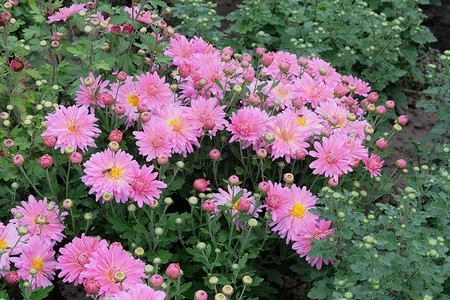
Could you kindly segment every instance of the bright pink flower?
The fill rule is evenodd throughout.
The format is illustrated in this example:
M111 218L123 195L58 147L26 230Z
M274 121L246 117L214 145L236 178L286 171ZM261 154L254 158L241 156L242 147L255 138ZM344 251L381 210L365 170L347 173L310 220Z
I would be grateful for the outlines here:
M381 168L384 162L385 161L381 161L380 157L377 155L372 153L370 157L366 157L362 159L365 165L365 169L369 171L371 175L371 178L375 177L379 175L380 175Z
M211 212L215 209L215 205L213 201L209 199L205 200L202 206L203 210L207 212Z
M162 285L164 281L162 276L158 274L154 274L156 275L152 275L150 279L150 283L153 284L151 285L157 288L161 286Z
M180 275L181 271L180 267L178 263L172 263L167 267L166 271L166 275L171 279L177 279Z
M280 64L286 72L284 73L293 75L298 76L300 68L297 62L297 58L295 54L292 54L287 52L279 51L273 55L273 60L268 68L263 68L264 73L271 75L274 79L280 72ZM279 79L287 75L281 74L277 77Z
M48 135L43 137L43 142L45 146L51 148L55 146L56 144L56 138L53 136ZM48 129L48 124L47 127Z
M405 126L408 122L408 116L406 115L402 115L398 117L398 123L403 126Z
M206 179L198 179L194 181L194 188L199 191L208 191L212 190L207 186L211 183L210 182L205 180Z
M76 237L69 243L58 251L62 254L58 257L56 267L57 269L61 270L58 276L60 278L64 277L62 282L72 282L76 285L83 283L84 277L80 275L85 269L85 265L88 263L93 253L99 249L107 248L108 244L106 240L102 240L98 237L85 236L83 232L81 238Z
M95 278L100 284L100 288L99 295L104 296L111 296L120 292L122 286L123 290L127 290L136 284L142 283L142 278L145 278L144 268L146 264L140 260L134 258L120 247L112 246L112 245L108 248L103 248L93 252L88 264L85 265L85 270L80 274L85 278ZM126 278L121 284L115 281L114 276L119 272L123 272Z
M24 159L22 155L18 154L16 154L13 158L13 162L16 166L20 166L24 163ZM2 149L1 151L3 151Z
M266 198L266 205L263 206L267 207L270 211L272 216L272 221L276 222L285 215L285 212L290 208L291 204L292 191L286 187L282 187L282 183L273 183L270 181L268 181L269 190L268 190Z
M343 147L343 141L338 137L333 135L328 138L324 137L322 143L314 142L314 147L316 151L309 151L310 156L319 158L313 162L308 166L313 169L313 174L323 174L327 177L333 177L336 179L341 175L345 174L352 170L350 164L352 157L348 148Z
M150 109L158 109L161 107L170 103L173 96L168 83L165 83L165 78L160 78L156 72L152 74L148 73L136 76L138 81L136 84L136 92L139 97L139 100L143 101L143 103L147 104Z
M142 23L148 24L152 24L154 23L151 18L151 13L150 11L142 10L137 6L136 6L132 8L130 7L124 7L124 11L128 13L129 13L130 17L132 20L136 20ZM140 15L139 13L140 11Z
M254 107L243 107L245 108L239 109L237 113L233 112L230 119L231 123L227 125L227 130L231 132L233 135L229 142L232 142L238 139L243 142L242 148L244 149L252 144L257 142L262 136L266 132L269 118L266 112Z
M202 290L197 290L194 296L194 299L197 300L207 300L208 296L206 292Z
M0 269L4 269L9 270L10 268L10 255L16 255L20 253L20 248L23 244L18 244L11 253L11 250L18 241L20 237L17 231L17 225L13 223L10 223L5 226L0 221L0 249L6 252L1 255L0 262ZM3 274L0 270L0 275ZM22 240L26 240L23 237Z
M28 202L22 201L21 206L11 209L12 214L22 213L23 217L20 219L12 219L10 223L19 224L25 226L28 228L30 236L39 235L41 240L45 239L48 240L53 240L60 242L66 236L62 233L65 227L62 223L65 217L69 213L65 212L60 212L58 207L56 204L54 209L50 211L46 209L48 204L46 197L42 200L36 201L33 195L28 196Z
M110 300L144 300L142 299L149 300L164 300L166 297L166 293L162 291L156 291L147 285L142 283L134 284L128 291L122 291L112 296Z
M20 257L14 257L10 260L14 262L20 278L25 279L32 282L32 288L42 287L44 288L53 284L51 282L54 278L56 267L56 262L54 258L55 253L53 249L55 242L51 242L36 235L34 235L28 240L28 244L24 245L21 249L22 251ZM28 271L32 268L36 269L37 273L31 281L32 277Z
M140 155L146 156L146 161L150 161L155 158L162 156L166 157L170 157L172 155L171 150L173 146L173 141L170 137L171 133L171 127L162 119L154 116L151 120L146 123L142 126L143 131L134 131L133 134L137 139L136 144L138 147Z
M173 142L173 152L178 153L186 157L187 153L190 153L194 151L193 146L201 147L197 139L197 131L194 124L187 116L193 114L192 108L178 105L170 105L162 108L157 112L157 116L164 120L171 128L171 130L167 138Z
M116 202L126 202L131 192L130 184L133 178L133 164L137 164L131 155L121 150L114 152L108 149L107 150L93 154L87 162L83 163L85 175L81 177L82 182L88 186L92 186L88 194L96 193L96 198L97 202L106 192L113 194Z
M383 138L381 138L377 140L375 144L376 144L376 145L379 150L383 150L386 149L388 142Z
M312 248L311 245L311 239L320 239L325 240L328 235L333 235L334 231L334 228L330 229L331 221L320 220L316 223L307 223L305 227L301 231L301 232L298 236L294 238L294 243L292 247L301 257L306 257L306 259L311 266L316 266L316 268L320 270L322 266L322 262L327 265L334 262L330 259L326 260L323 260L322 257L316 257L312 258L308 256L308 255Z
M81 107L75 106L67 107L61 106L55 110L55 114L50 114L46 116L47 129L42 134L42 136L53 136L57 138L55 146L55 149L60 148L62 154L66 148L70 146L75 149L79 148L84 152L86 151L88 146L93 147L97 147L93 139L98 137L101 131L95 123L98 119L93 114L89 114L88 109L82 105Z
M139 207L142 207L144 202L145 203L152 206L155 202L155 199L159 199L162 192L160 189L166 188L167 186L163 181L155 180L159 174L156 172L152 172L155 166L151 165L152 166L148 167L144 164L140 169L138 164L133 164L132 169L133 173L131 183L131 191L130 198L137 202Z
M395 164L397 168L399 168L401 170L406 168L406 164L407 164L405 160L404 159L400 159L398 160L397 160Z
M283 206L284 210L280 209L277 210L277 220L269 224L273 226L272 231L278 231L281 238L286 237L286 242L287 244L298 235L303 227L307 226L308 223L315 223L319 217L308 210L315 207L317 197L304 187L300 188L293 185L291 188L291 195L289 203L289 206Z
M20 278L17 272L15 271L10 271L3 277L5 277L5 281L9 284L11 284L11 285L19 282ZM5 255L4 253L3 255ZM9 264L8 265L9 267Z
M138 108L140 104L145 104L141 100L137 93L136 88L137 83L132 80L132 77L128 77L125 82L121 83L119 90L117 91L119 84L115 83L111 84L111 92L113 95L117 95L116 106L120 106L124 108L123 117L126 117L125 125L128 127L133 126L138 121L140 114Z
M88 86L85 85L85 80L87 79L80 78L81 83L80 87L81 91L76 92L77 96L75 99L77 105L85 106L87 107L91 104L96 104L103 108L106 107L102 99L104 94L108 93L106 87L109 83L109 80L104 81L100 81L101 75L95 78L91 71L88 76L93 83L92 85Z
M120 142L121 142L123 135L123 134L120 130L116 129L112 131L109 136L109 140L115 142L119 143Z
M65 7L60 8L54 15L48 17L48 21L44 22L47 23L51 23L63 20L64 21L65 21L73 15L78 13L81 11L87 11L86 7L85 9L85 4L72 4L69 8Z
M209 154L211 159L215 161L219 159L221 155L220 151L216 149L212 149L214 150L211 150Z
M89 278L84 279L83 284L84 287L88 295L96 295L100 290L100 284L95 278L91 277Z

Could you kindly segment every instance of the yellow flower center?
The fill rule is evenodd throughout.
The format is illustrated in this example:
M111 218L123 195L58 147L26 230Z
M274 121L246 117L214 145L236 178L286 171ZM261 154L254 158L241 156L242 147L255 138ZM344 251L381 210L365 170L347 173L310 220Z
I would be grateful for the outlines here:
M169 126L173 126L172 132L173 131L179 131L181 128L182 124L179 120L175 119L169 122Z
M73 133L77 130L76 129L75 122L70 122L69 124L68 122L68 126L67 124L69 130Z
M290 141L291 139L289 135L290 134L288 134L283 130L285 129L282 129L279 134L281 140L286 141Z
M109 178L117 180L121 177L122 170L116 167L113 167L113 168L103 171L103 173L108 175Z
M291 211L290 209L289 211L293 217L294 215L297 218L303 218L305 211L304 207L300 204L299 203L295 203L294 207Z
M287 94L287 93L282 94L281 90L279 90L276 92L280 95L282 95L280 96L284 98Z
M301 126L305 126L306 124L306 122L304 118L303 117L299 117L299 118L294 119L293 123L298 122L299 125Z
M237 210L238 208L239 203L241 199L240 197L234 204L233 207L233 209ZM233 199L228 200L231 202L232 200Z
M1 240L0 241L0 248L2 249L6 249L7 245L5 241Z
M128 95L128 101L131 105L135 106L135 107L139 105L139 97L133 94L132 93L129 97Z
M35 258L33 261L32 267L39 271L42 267L43 267L44 263L41 258Z

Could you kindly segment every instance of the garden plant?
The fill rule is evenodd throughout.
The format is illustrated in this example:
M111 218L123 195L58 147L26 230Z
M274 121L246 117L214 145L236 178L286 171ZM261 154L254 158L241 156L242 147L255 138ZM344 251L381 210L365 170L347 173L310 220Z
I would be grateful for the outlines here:
M423 76L415 65L420 46L433 39L422 23L417 5L403 0L403 19L386 4L345 1L307 6L297 1L263 1L260 7L286 5L300 8L302 14L282 16L273 35L252 34L240 27L242 8L233 14L240 36L228 39L224 33L208 31L207 23L219 28L220 19L210 5L187 0L169 8L164 1L131 1L130 6L114 6L108 1L8 1L2 3L0 25L1 41L0 72L0 299L68 299L72 293L78 299L280 299L290 296L296 299L443 299L449 298L449 189L448 102L450 53L445 51ZM385 168L393 136L401 133L409 121L408 115L396 113L400 100L387 98L386 87L408 73L427 83L426 99L417 104L439 114L439 121L423 144L416 144L418 161L397 160L394 168ZM340 31L345 23L354 30L351 50L330 31ZM358 20L341 12L319 29L312 30L337 9L356 8L361 16ZM373 50L365 39L376 25L385 28ZM310 39L318 42L306 53L295 46ZM181 10L197 12L195 28L186 16L177 15ZM181 27L174 29L163 17L183 18ZM393 18L410 33L383 24ZM383 9L381 14L370 13L370 9ZM296 282L288 291L287 281Z

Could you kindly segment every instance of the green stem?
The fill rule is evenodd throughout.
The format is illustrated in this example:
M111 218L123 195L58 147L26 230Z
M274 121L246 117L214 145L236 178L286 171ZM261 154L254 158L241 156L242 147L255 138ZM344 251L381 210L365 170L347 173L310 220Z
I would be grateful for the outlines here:
M69 179L70 171L71 161L69 160L67 171L66 180L66 190L65 197L67 200L68 196L69 184Z
M25 172L25 171L22 166L19 166L19 168L27 180L30 185L31 185L38 195L42 198L44 198L44 196L37 190L36 186L32 183L30 179Z
M48 183L52 194L53 195L53 199L56 203L57 202L57 198L52 186L48 170L48 168L44 169L46 170L46 174Z

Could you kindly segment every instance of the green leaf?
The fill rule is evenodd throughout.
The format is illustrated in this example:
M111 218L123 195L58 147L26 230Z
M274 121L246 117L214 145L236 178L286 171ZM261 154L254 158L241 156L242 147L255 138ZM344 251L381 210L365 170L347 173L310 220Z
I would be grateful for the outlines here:
M331 289L323 279L322 281L316 282L314 287L309 291L308 296L309 298L314 299L324 299L329 298L331 290Z
M52 285L48 286L45 289L41 287L34 289L31 296L31 300L41 300L47 298L48 294L53 290L54 286Z

